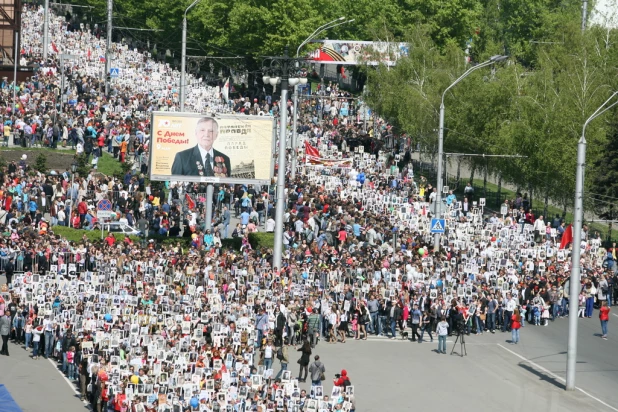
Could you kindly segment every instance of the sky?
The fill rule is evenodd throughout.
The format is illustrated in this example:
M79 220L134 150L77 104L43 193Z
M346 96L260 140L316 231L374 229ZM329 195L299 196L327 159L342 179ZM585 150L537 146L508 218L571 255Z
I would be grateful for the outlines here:
M595 9L591 11L589 23L594 25L598 24L607 27L611 27L618 28L618 0L596 0L596 4Z

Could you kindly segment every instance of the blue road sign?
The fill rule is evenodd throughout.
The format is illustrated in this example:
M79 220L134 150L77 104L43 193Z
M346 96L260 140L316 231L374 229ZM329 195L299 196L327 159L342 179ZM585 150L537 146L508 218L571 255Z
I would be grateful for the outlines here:
M102 211L111 211L112 209L112 205L110 201L106 199L101 199L97 204L97 210Z
M440 234L445 232L445 219L441 219L433 218L431 222L431 227L430 229L431 233L440 233Z
M119 77L119 68L110 68L110 77L115 78Z

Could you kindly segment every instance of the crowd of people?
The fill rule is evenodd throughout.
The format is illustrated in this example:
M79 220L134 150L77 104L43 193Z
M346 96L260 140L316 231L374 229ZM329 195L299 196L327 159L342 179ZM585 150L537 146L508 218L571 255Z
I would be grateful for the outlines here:
M124 136L126 155L134 154L137 165L121 179L96 173L75 177L67 170L52 175L32 168L27 159L7 165L0 173L0 272L7 277L0 296L0 331L3 355L13 351L8 338L32 351L32 358L54 358L96 411L334 411L355 411L355 391L346 369L334 378L331 392L326 391L327 369L315 349L326 343L341 345L349 339L364 340L371 334L423 342L438 335L437 352L446 353L446 335L512 332L512 344L518 344L520 326L545 325L563 316L592 317L597 306L606 339L610 306L618 300L616 247L606 248L586 231L581 245L568 246L568 233L559 217L546 224L542 216L535 218L522 196L512 200L505 214L488 213L469 189L464 197L448 195L446 226L439 251L434 249L430 226L435 191L424 177L412 174L408 139L393 141L390 127L384 123L368 128L347 105L349 98L330 86L328 103L303 103L299 120L300 156L306 146L318 149L322 158L351 159L350 168L300 164L296 179L287 178L286 187L282 266L273 265L273 249L251 247L247 235L264 224L269 232L275 229L273 197L266 186L218 186L212 230L206 229L202 185L176 183L156 186L147 180L148 116L139 115L155 109L177 110L173 85L178 72L116 45L114 59L127 59L120 67L133 75L113 85L109 100L103 95L97 75L105 43L86 30L66 30L66 22L53 16L51 28L53 43L81 56L68 64L70 103L64 107L39 103L59 97L58 59L43 63L37 75L20 86L17 112L5 107L6 118L30 141L47 120L51 121L51 140L49 129L33 141L55 146L76 130L78 144L96 141L100 151L110 147L123 161L121 146L104 136ZM70 241L55 232L59 226L90 229L97 226L94 202L108 198L119 221L146 228L142 233L191 238L191 242L161 243L152 239L145 245L127 236L110 234L102 241ZM570 247L582 247L582 287L578 313L569 313ZM40 54L40 9L24 9L24 59ZM220 91L200 87L191 101L200 112L208 100L216 110L242 111L246 100L221 101ZM242 250L222 246L221 240L228 237L233 216L240 220L230 235L244 238ZM271 111L277 102L264 101L251 110ZM290 365L295 360L299 366L297 375ZM309 378L311 388L301 387Z

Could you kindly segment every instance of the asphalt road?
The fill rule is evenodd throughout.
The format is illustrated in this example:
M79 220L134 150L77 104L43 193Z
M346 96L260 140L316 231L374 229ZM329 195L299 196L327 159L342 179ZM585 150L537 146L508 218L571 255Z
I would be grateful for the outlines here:
M358 411L401 411L416 407L475 412L492 410L509 411L618 412L618 358L614 355L617 348L618 334L613 324L618 325L618 317L612 316L608 341L599 338L600 326L597 319L580 319L577 385L581 390L566 393L564 386L568 320L560 319L546 327L524 326L518 346L509 344L510 333L500 333L466 337L467 357L450 355L455 337L448 338L446 355L436 354L437 340L420 344L407 341L371 337L366 341L348 340L347 344L328 344L321 342L314 351L325 364L327 380L323 385L326 393L330 394L334 374L346 369L355 388ZM70 384L64 379L53 364L44 359L32 360L23 349L10 343L11 357L0 356L0 383L5 384L16 401L24 411L69 412L82 412L85 407ZM298 373L297 356L291 347L289 365L294 374ZM308 390L310 384L301 384Z
M0 356L0 383L4 384L16 402L24 412L83 412L88 410L85 404L79 400L79 396L69 383L51 362L41 357L36 360L30 359L31 349L27 352L20 346L9 343L9 349L10 357ZM0 412L4 410L0 403Z

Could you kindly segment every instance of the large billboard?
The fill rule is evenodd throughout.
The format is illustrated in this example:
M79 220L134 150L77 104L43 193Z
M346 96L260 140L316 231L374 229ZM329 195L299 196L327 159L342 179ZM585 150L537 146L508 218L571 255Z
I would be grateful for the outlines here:
M307 60L310 62L326 64L354 65L359 64L375 65L384 64L390 66L395 65L397 60L402 57L408 56L409 52L409 47L408 43L377 42L360 41L326 40L314 41L314 43L322 43L320 47L309 54Z
M193 113L152 112L152 139L150 153L150 179L162 181L179 181L221 183L270 184L273 172L273 150L274 146L273 133L275 126L273 118L264 116L228 115L209 116Z

